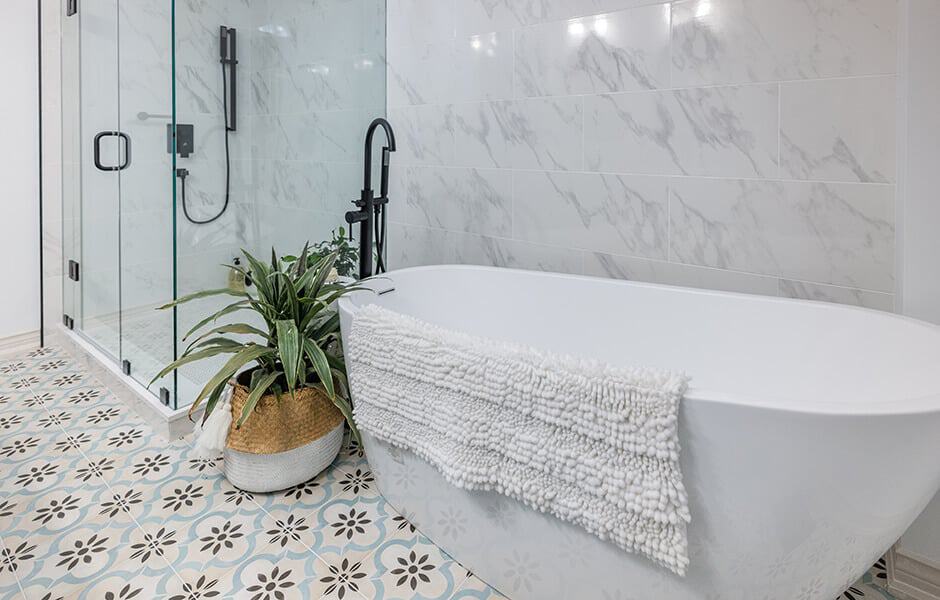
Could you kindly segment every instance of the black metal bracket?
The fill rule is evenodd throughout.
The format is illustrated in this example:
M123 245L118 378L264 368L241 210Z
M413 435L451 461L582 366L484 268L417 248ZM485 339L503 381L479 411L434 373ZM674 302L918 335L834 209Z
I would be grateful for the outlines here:
M78 262L70 259L68 262L68 276L70 280L77 282L80 280L80 267Z
M166 406L170 406L170 391L164 387L159 388L159 397L162 403Z
M66 0L66 16L73 16L77 14L78 10L78 0Z
M178 123L174 134L173 124L167 124L167 153L172 155L175 151L181 158L189 158L194 151L194 125L190 124L182 124Z
M66 314L63 314L63 323L67 328L71 330L74 329L74 322L73 318Z
M131 373L131 363L128 359L124 359L122 362L122 370L124 374L129 376Z

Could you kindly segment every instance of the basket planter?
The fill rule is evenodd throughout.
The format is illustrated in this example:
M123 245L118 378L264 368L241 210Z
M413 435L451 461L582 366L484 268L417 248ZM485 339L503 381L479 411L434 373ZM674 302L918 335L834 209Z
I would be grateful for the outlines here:
M272 394L263 396L256 406L251 417L238 429L236 424L249 395L248 387L235 383L231 401L233 418L224 451L224 470L226 478L236 487L246 491L262 493L282 490L309 480L321 472L331 464L341 450L344 428L344 417L325 393L318 387L309 387L296 390L293 396L285 393L278 397Z

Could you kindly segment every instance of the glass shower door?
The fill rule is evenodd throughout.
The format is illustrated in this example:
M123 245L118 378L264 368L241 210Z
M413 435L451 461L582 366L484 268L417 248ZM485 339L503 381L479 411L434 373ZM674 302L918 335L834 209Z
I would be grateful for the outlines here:
M171 0L160 0L145 2L121 0L119 4L118 25L119 121L121 131L127 134L133 143L133 163L120 172L120 254L122 359L130 368L130 375L146 386L159 371L173 360L174 344L174 311L156 309L173 300L173 274L174 256L173 239L174 171L173 156L168 150L168 130L173 120L172 77L171 65L172 25ZM168 393L164 400L172 403L175 385L171 376L151 387L156 394L164 387Z
M123 138L113 134L119 131L118 0L84 0L79 18L81 85L81 148L80 247L79 274L81 302L75 325L84 335L115 360L121 358L120 279L120 168L126 150L121 149Z
M79 296L75 328L121 365L124 371L146 387L159 370L174 359L174 311L156 311L157 307L173 300L173 214L174 194L173 159L166 145L173 112L171 67L172 25L170 0L155 2L133 2L126 0L83 0L79 12L81 134L80 138L81 190L78 213L80 225ZM156 395L165 387L164 401L172 405L175 388L173 375L151 387Z

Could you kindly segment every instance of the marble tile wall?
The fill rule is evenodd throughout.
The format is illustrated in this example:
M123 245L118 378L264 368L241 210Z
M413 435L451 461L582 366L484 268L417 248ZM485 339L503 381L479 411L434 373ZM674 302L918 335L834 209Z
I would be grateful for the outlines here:
M282 253L296 253L307 240L313 243L329 238L332 229L344 224L343 216L357 197L362 184L362 142L369 121L385 114L385 0L327 0L315 2L272 0L260 3L249 34L251 69L245 85L249 95L245 122L251 137L250 164L253 200L247 218L251 249L268 254L273 245Z
M186 0L177 3L177 101L179 120L196 125L196 154L177 161L191 170L188 193L191 209L199 218L216 213L224 201L224 139L221 73L218 61L218 27L222 24L238 29L239 51L238 130L229 135L232 160L230 208L216 223L195 226L181 219L176 230L181 243L181 291L204 287L211 272L224 279L225 272L216 266L239 255L241 249L267 254L274 245L281 253L293 253L306 241L316 242L328 238L332 229L343 223L342 217L361 187L361 142L367 123L385 112L385 3L380 0L325 0L321 2Z
M691 0L671 2L637 0L388 0L388 112L400 140L393 162L390 257L393 268L446 261L540 269L847 303L892 311L895 286L896 73L898 27L897 0Z

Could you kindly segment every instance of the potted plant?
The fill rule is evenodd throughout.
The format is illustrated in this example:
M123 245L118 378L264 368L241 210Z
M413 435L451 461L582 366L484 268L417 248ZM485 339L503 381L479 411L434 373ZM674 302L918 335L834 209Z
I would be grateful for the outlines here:
M306 245L297 261L280 261L273 249L270 265L243 251L257 295L227 288L197 292L160 308L167 309L204 297L226 295L239 299L197 323L183 339L200 333L177 359L155 376L154 381L185 364L221 355L231 355L193 401L190 416L205 401L199 445L224 450L224 472L232 484L247 491L264 492L287 488L314 477L334 460L342 444L344 421L357 441L360 437L353 421L335 301L347 293L361 288L327 281L338 256L333 251L312 264L308 263L309 249ZM243 311L251 312L259 326L244 322L216 325L217 319ZM247 276L245 269L235 264L226 267ZM250 338L233 339L233 335Z
M335 275L346 279L358 278L359 250L348 243L345 228L340 227L332 231L332 238L315 244L310 251L307 260L309 268L330 254L336 254L334 266ZM283 257L284 262L293 263L297 261L297 256L288 255Z

